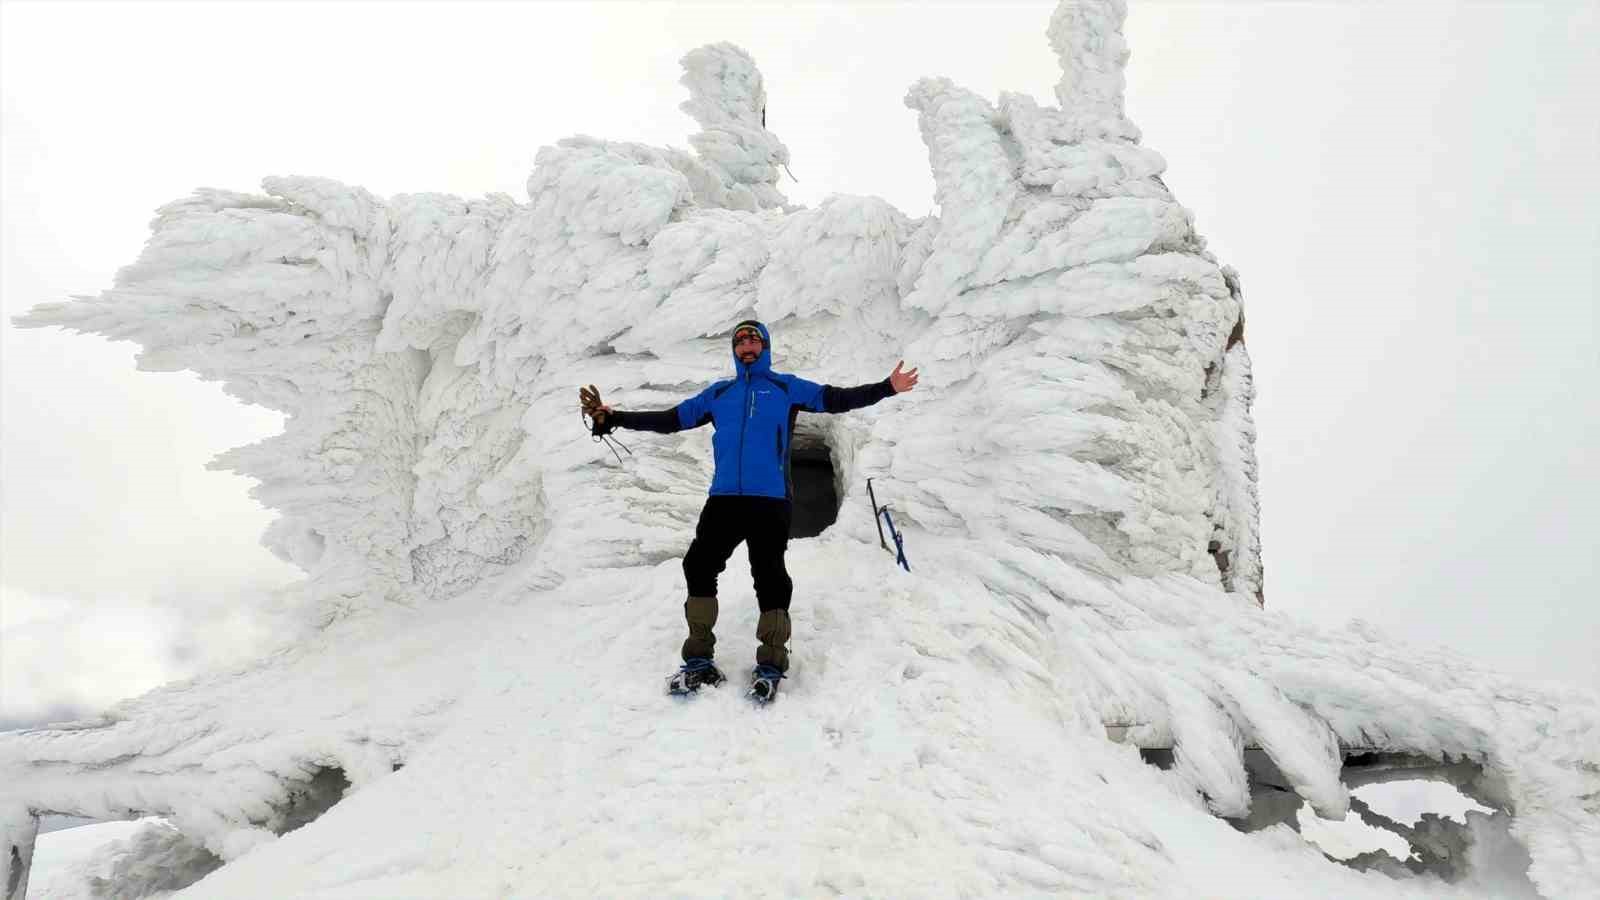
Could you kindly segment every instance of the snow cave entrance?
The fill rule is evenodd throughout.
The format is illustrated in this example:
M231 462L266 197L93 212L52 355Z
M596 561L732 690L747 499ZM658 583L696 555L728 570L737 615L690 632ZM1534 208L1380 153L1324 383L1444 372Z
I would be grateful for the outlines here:
M837 520L840 505L837 475L834 465L832 449L824 432L819 429L806 427L797 423L790 448L790 478L793 491L793 506L790 533L791 540L818 536Z

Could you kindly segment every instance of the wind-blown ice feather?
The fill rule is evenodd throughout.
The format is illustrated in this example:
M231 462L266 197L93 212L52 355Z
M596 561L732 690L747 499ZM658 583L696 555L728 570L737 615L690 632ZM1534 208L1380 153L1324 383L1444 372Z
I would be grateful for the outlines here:
M0 835L24 847L30 813L162 814L228 864L193 887L195 895L418 896L740 894L1179 896L1209 890L1256 897L1323 886L1330 896L1469 896L1468 888L1355 874L1271 832L1242 836L1209 816L1245 817L1252 803L1245 749L1259 747L1319 815L1344 815L1343 750L1361 748L1483 764L1469 790L1510 812L1546 896L1580 896L1600 879L1600 719L1594 698L1513 683L1451 656L1393 648L1368 628L1323 632L1263 610L1249 366L1238 277L1211 256L1122 109L1122 3L1062 3L1049 31L1064 68L1057 109L1008 93L995 105L941 78L910 88L937 185L939 216L912 220L877 198L833 196L813 209L790 208L775 185L789 152L763 125L765 89L748 54L722 43L684 57L695 153L580 137L540 150L525 202L416 193L385 200L323 178L267 178L262 196L209 190L161 209L146 249L103 296L39 308L27 320L140 341L143 369L192 369L242 399L287 413L285 433L216 461L259 480L255 495L280 514L264 540L310 574L294 591L311 631L257 664L148 693L95 721L0 736ZM804 419L803 434L828 444L847 500L826 536L795 544L797 669L787 699L761 720L719 698L676 710L620 674L654 670L675 648L681 557L709 479L708 433L641 437L620 467L579 431L572 386L596 382L620 408L664 408L727 371L726 328L751 314L772 323L784 368L839 384L878 379L901 356L924 367L920 390L853 416ZM870 514L854 499L872 475L917 549L915 571L897 575L879 554ZM306 830L278 839L336 768L354 791ZM1109 723L1138 745L1174 748L1174 766L1159 772L1104 736ZM749 633L737 576L729 573L724 635ZM741 860L783 852L784 875Z

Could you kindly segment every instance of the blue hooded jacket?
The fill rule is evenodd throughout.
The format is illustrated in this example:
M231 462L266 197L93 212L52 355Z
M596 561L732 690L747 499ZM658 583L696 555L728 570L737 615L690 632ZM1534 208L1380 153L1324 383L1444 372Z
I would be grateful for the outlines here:
M896 393L888 380L849 388L818 384L789 374L771 371L771 335L764 324L750 320L762 336L764 349L756 360L746 365L733 354L735 377L717 382L672 409L658 412L612 412L610 421L617 426L666 434L713 423L714 474L709 494L755 496L792 499L789 459L794 426L799 412L838 413L869 406Z

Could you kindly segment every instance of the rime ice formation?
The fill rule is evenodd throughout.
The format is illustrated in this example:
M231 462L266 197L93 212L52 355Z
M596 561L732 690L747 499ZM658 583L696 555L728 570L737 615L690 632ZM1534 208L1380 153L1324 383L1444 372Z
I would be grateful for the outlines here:
M576 137L540 151L526 201L419 194L384 199L323 178L267 178L262 195L206 190L160 209L148 247L104 295L39 308L24 321L139 341L142 369L192 369L244 400L286 412L285 433L216 461L260 481L254 495L280 514L264 541L309 574L293 591L307 630L256 664L155 690L92 720L0 736L0 838L12 897L25 890L37 813L164 817L180 835L148 833L145 852L224 861L183 896L955 895L1469 897L1497 878L1555 897L1593 896L1600 879L1600 703L1592 696L1518 684L1452 656L1392 646L1366 626L1320 631L1263 609L1249 374L1238 277L1211 256L1122 111L1122 2L1063 2L1048 31L1064 67L1056 109L1010 93L993 103L940 78L910 88L936 181L940 215L912 220L877 198L834 196L812 209L790 208L775 185L788 151L763 125L764 86L749 56L723 43L684 57L695 152ZM664 408L727 371L726 329L751 314L771 324L781 368L838 385L878 379L902 356L924 369L919 390L855 415L804 418L798 440L829 449L843 503L835 526L789 553L797 583L793 677L781 702L757 713L727 690L674 706L659 695L680 638L681 557L709 479L708 432L637 436L621 465L580 431L572 387L594 382L621 408ZM1336 865L1293 834L1295 808L1344 817L1353 784L1410 774L1449 779L1499 812L1441 840L1438 866L1375 865L1398 878ZM914 571L898 572L881 554L862 489L870 475L908 536ZM731 658L756 617L739 560L725 576L722 645Z

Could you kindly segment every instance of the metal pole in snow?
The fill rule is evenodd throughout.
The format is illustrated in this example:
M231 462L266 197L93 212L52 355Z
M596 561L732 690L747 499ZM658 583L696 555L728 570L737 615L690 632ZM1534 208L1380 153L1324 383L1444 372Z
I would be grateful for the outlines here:
M880 540L880 546L886 551L894 552L896 556L896 563L909 572L910 568L904 553L903 538L894 525L889 510L887 506L880 507L876 501L870 478L866 482L874 514L874 519ZM895 550L891 551L884 537L883 526L886 521L888 525L890 533L895 543Z
M888 550L888 546L884 538L881 520L880 519L880 509L877 505L872 487L872 478L867 478L867 485L870 500L874 515L874 520L877 527L880 544L882 549Z

